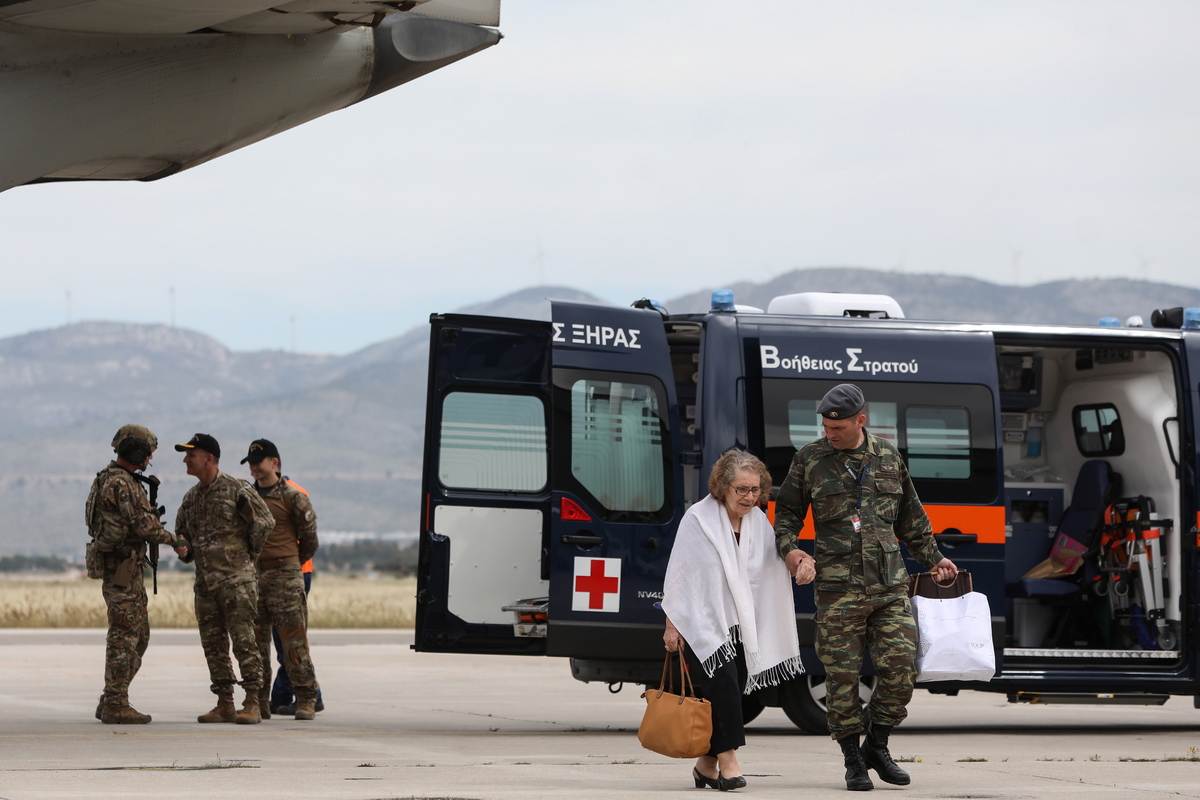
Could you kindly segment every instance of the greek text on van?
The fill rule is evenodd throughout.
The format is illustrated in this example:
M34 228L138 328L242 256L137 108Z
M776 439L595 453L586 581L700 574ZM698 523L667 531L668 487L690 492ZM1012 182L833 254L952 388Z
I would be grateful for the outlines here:
M571 323L569 333L570 339L566 338L568 322L552 322L553 332L552 342L591 345L616 348L641 349L641 344L637 341L641 330L616 327Z
M839 375L849 372L861 372L873 375L884 373L895 373L914 374L918 372L919 362L915 359L908 361L880 361L861 358L863 348L845 348L846 359L837 359L795 355L788 357L780 357L778 347L773 345L760 345L761 367L765 369L793 370L798 373L811 372L832 372Z

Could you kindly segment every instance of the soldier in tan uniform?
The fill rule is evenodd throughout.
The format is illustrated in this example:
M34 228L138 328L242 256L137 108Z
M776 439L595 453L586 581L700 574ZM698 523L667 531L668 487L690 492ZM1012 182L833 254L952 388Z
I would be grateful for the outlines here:
M211 435L199 433L184 444L175 444L175 450L183 452L188 474L197 478L198 484L186 492L177 515L176 532L189 542L184 561L195 560L196 576L194 587L195 608L202 645L210 671L211 691L218 697L217 707L197 718L199 722L233 722L250 725L260 722L259 692L263 684L263 669L255 635L258 604L256 561L274 521L269 509L249 483L219 471L220 446ZM239 663L245 698L241 711L236 710L233 700L234 673L229 655L230 644Z
M128 703L129 686L139 669L149 641L149 627L142 564L148 546L175 545L176 538L164 529L139 480L148 480L137 475L147 467L157 446L157 438L147 427L130 423L119 429L111 444L117 456L94 480L86 504L86 520L92 541L87 544L87 565L89 577L101 579L109 626L106 641L105 685L95 716L106 724L142 724L151 722L151 716L137 712Z
M265 438L253 441L242 463L249 463L256 489L271 511L276 523L258 558L259 614L257 624L258 645L266 676L271 660L272 625L278 629L284 666L294 688L297 700L295 720L314 720L318 686L307 640L307 610L304 580L301 565L313 557L319 546L315 514L307 494L282 477L280 454L275 444ZM260 695L260 711L265 719L270 717L270 685L265 679Z
M843 751L848 790L872 790L868 767L888 784L907 785L910 776L894 762L888 749L890 731L904 719L913 690L916 631L907 594L908 575L898 544L903 540L914 557L944 581L957 575L957 567L940 553L932 537L931 525L915 491L905 463L896 447L866 430L865 398L857 385L840 384L829 391L818 406L825 436L798 450L777 498L775 525L778 550L798 583L816 582L816 652L826 670L826 699L830 732ZM880 678L864 715L857 696L864 655L868 651ZM797 538L810 508L814 518L815 559L798 547ZM865 729L867 737L860 747L859 740Z

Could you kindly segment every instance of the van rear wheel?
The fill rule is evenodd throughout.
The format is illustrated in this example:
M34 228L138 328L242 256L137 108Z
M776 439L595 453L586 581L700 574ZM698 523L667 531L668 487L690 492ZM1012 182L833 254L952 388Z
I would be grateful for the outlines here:
M825 676L815 676L805 675L780 686L779 695L782 709L788 718L805 733L815 735L828 735ZM860 678L859 695L860 705L865 706L873 693L877 680L875 676Z
M741 698L741 702L743 718L743 723L749 723L758 717L764 709L764 704L752 695L747 695L743 694Z

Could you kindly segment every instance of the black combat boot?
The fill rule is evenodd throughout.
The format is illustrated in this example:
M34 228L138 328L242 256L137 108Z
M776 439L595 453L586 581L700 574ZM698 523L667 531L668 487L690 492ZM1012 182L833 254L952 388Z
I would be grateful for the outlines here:
M880 779L890 784L899 785L908 785L911 779L909 775L894 762L888 749L888 741L892 727L869 722L867 729L867 734L861 748L862 759L867 767L876 771Z
M851 791L862 791L871 790L875 787L869 776L868 771L861 754L858 734L851 734L837 740L844 756L844 763L846 767L846 781L847 789Z

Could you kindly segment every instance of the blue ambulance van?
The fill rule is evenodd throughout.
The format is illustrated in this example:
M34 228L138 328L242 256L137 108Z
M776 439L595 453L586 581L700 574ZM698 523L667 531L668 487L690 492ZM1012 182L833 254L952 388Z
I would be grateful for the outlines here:
M419 651L561 656L581 681L654 685L661 671L663 614L658 604L676 528L687 506L703 497L710 465L730 446L744 447L763 458L779 486L797 449L821 435L816 405L829 387L850 381L865 390L869 430L899 446L932 523L939 546L990 600L997 672L990 682L917 684L944 695L967 689L1002 693L1011 701L1163 704L1171 695L1200 696L1197 631L1200 500L1196 444L1200 402L1200 310L1155 312L1152 327L1121 326L1115 319L1094 327L948 323L908 320L894 301L884 296L810 293L776 298L765 311L736 306L728 292L717 292L710 312L672 315L647 300L629 308L554 301L550 322L452 314L431 316L415 649ZM815 656L812 588L796 587L796 618L807 675L744 698L747 718L775 705L807 733L825 733L822 666ZM811 519L800 543L812 552ZM860 691L868 698L875 680L867 674Z

